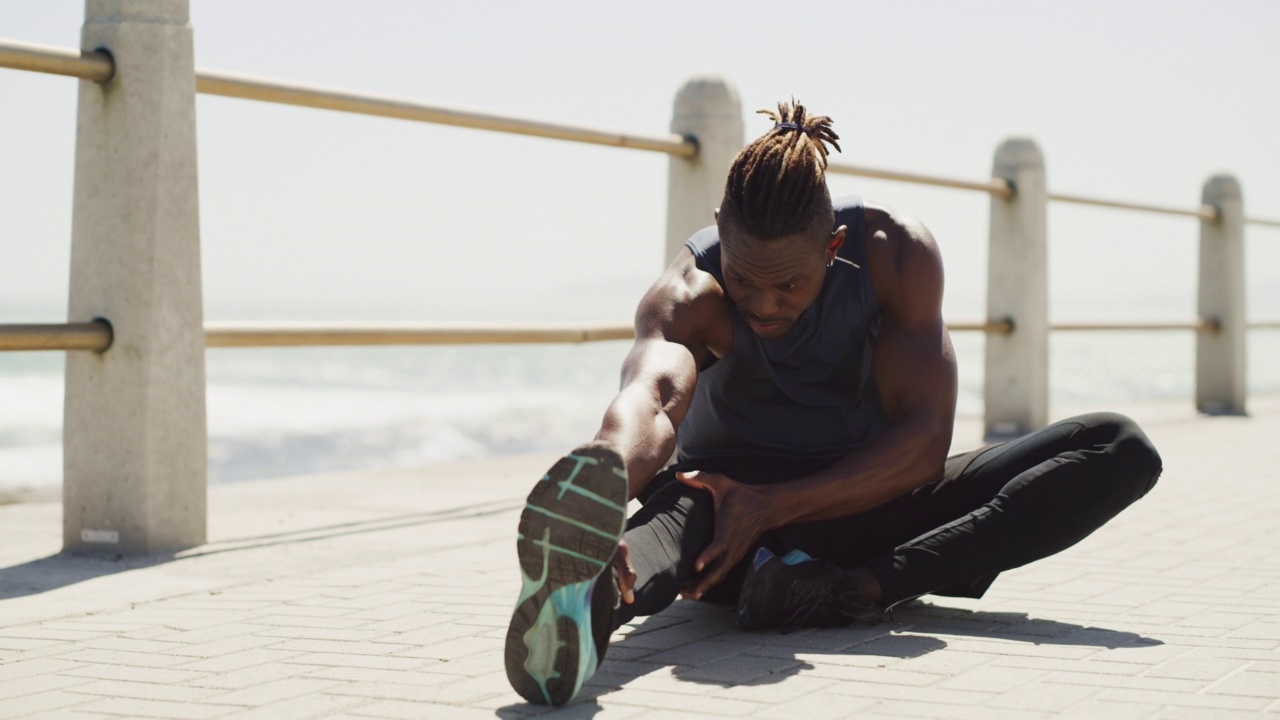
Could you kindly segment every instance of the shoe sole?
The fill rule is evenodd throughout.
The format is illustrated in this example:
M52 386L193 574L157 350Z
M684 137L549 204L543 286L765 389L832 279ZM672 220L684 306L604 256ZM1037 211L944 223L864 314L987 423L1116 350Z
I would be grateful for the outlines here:
M505 663L509 682L529 702L561 706L576 697L586 679L593 675L600 661L592 634L591 599L594 586L601 577L612 583L611 562L625 525L628 483L620 455L607 446L593 444L579 448L556 463L532 490L520 519L517 549L522 575L522 587L506 638Z

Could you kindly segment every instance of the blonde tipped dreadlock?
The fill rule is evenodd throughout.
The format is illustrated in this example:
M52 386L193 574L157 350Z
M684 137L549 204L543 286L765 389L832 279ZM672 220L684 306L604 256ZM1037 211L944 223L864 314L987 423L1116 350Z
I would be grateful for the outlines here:
M832 120L828 117L811 115L806 108L793 99L790 103L779 102L777 112L767 109L758 111L774 120L775 126L740 152L731 166L720 211L721 223L728 222L755 239L768 240L805 231L830 230L834 220L829 192L825 180L829 145L840 151L838 136L831 129Z

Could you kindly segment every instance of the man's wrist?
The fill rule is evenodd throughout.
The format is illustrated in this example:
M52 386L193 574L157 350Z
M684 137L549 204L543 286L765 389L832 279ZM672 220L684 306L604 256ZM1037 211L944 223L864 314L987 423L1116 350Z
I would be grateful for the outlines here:
M786 503L787 494L781 491L782 484L759 485L754 488L760 495L766 509L766 530L772 530L789 523L788 509L784 507Z

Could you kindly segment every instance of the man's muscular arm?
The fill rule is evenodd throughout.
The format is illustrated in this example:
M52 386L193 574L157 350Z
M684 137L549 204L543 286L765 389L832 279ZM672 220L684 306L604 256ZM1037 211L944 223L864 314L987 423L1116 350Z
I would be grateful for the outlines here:
M624 458L629 479L629 497L635 498L667 461L675 450L677 429L691 403L699 365L707 354L705 334L707 308L712 307L703 296L700 279L691 255L686 250L649 291L638 306L635 320L636 340L623 365L620 391L607 410L596 439L612 443Z
M932 236L918 222L897 220L882 210L869 211L868 257L874 289L882 314L881 327L874 345L873 371L887 423L886 430L871 443L850 454L825 471L779 485L744 486L721 474L693 473L678 476L684 483L709 490L716 497L717 525L714 539L694 564L703 574L688 593L696 598L724 577L764 531L787 524L848 516L865 511L940 478L951 440L957 389L955 356L941 316L943 277L941 258Z
M772 523L781 524L848 516L877 506L940 478L952 437L957 389L955 355L941 315L943 274L941 258L933 238L924 227L912 221L899 222L880 212L885 221L882 235L869 238L869 252L876 295L881 306L882 322L874 352L874 374L888 428L875 440L824 471L786 485L776 499Z

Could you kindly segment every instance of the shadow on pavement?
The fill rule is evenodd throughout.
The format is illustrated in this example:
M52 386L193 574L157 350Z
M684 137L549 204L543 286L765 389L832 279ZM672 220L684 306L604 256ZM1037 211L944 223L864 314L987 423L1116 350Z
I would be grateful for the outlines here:
M10 599L43 593L99 577L153 566L173 561L175 557L171 554L129 556L116 554L110 555L87 555L60 553L55 555L0 569L0 600Z
M592 696L559 708L530 704L515 704L503 707L495 711L495 716L504 720L520 720L531 717L550 718L557 720L581 720L593 717L605 708Z
M878 625L857 625L846 628L806 629L787 636L776 633L744 633L733 627L733 610L702 603L680 602L663 613L643 620L624 638L612 644L599 673L587 684L592 700L668 667L675 678L693 683L723 687L769 685L809 671L829 657L831 664L865 668L871 681L878 666L947 649L948 643L941 636L959 636L1029 644L1113 648L1161 645L1162 641L1130 632L1031 617L1025 613L976 611L918 602L896 610L892 620Z
M467 521L482 517L509 512L519 506L509 499L392 516L380 516L356 521L326 525L301 527L284 531L215 540L197 547L175 553L160 553L145 555L115 554L83 554L61 553L0 569L0 601L42 593L107 575L200 557L286 545L324 541L337 538L447 522Z

